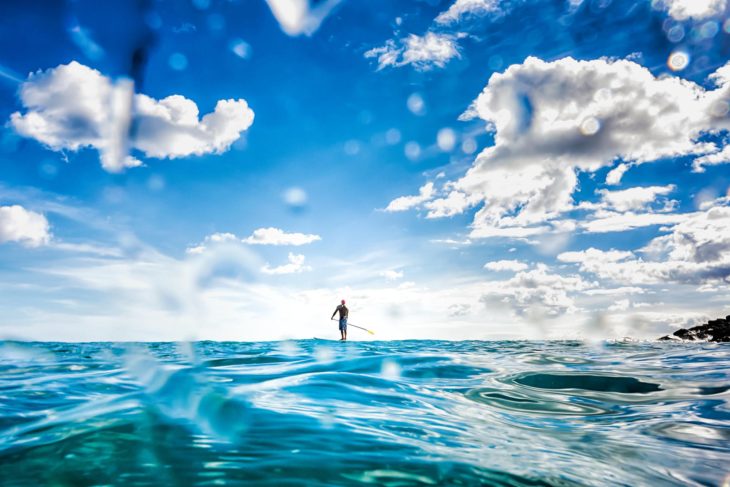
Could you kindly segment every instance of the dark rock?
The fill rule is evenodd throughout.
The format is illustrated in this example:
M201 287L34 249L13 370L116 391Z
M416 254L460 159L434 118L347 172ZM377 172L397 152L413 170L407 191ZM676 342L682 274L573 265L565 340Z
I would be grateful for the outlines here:
M715 342L730 342L730 314L724 319L709 320L706 324L697 326L687 329L682 328L674 332L673 336L677 337L683 340L705 340ZM665 336L658 339L661 340L672 340L673 338L669 336Z
M683 328L674 332L673 335L682 338L687 338L689 335L689 330Z

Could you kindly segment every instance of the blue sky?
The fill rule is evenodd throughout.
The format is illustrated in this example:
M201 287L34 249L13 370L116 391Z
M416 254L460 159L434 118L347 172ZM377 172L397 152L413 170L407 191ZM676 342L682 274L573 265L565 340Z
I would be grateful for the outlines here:
M73 340L280 339L332 335L329 314L341 297L351 305L353 322L376 328L379 338L507 338L651 336L727 313L730 269L729 147L730 29L727 0L577 0L309 1L305 0L78 2L4 2L0 9L0 250L0 333L7 338Z

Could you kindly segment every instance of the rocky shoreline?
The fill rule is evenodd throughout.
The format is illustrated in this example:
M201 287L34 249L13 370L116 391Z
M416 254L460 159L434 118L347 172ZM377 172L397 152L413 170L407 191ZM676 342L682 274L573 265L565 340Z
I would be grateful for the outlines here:
M688 340L690 341L699 340L715 342L730 342L730 314L723 319L710 320L708 323L687 329L682 328L676 331L671 335L662 336L659 340Z

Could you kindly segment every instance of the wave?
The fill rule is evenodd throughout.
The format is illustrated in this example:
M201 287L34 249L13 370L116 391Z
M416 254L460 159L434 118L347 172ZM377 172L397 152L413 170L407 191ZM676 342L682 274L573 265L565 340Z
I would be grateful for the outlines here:
M256 485L607 485L723 484L730 458L730 345L643 342L591 344L576 342L460 342L425 341L344 343L306 340L293 342L223 343L76 344L3 342L0 346L0 479L2 485L170 484L179 485L251 484Z

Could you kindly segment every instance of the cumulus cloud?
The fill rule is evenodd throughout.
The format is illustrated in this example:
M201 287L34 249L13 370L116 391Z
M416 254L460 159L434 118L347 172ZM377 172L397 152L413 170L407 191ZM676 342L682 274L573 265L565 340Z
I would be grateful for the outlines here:
M385 209L388 212L398 212L407 210L415 207L432 198L434 193L434 184L430 182L419 188L419 194L414 196L405 196L399 197L391 201Z
M606 177L606 181L605 181L607 185L618 185L621 181L625 173L629 168L629 164L620 163L608 173Z
M305 35L310 36L317 31L324 20L340 2L342 0L326 0L319 2L314 5L308 0L266 0L274 16L285 33L291 36Z
M142 162L128 155L128 149L137 149L150 158L172 158L225 152L253 122L254 114L244 100L218 100L214 111L200 118L197 104L181 95L174 95L158 100L142 94L134 94L132 81L114 82L97 71L74 61L68 64L30 74L20 89L20 98L26 113L16 112L11 115L10 123L20 135L35 139L55 151L94 148L100 152L102 165L107 171L118 172L127 167L139 166ZM135 128L130 139L130 126Z
M549 229L560 215L576 208L573 198L579 172L592 173L621 159L635 165L669 157L706 154L720 151L716 145L699 140L702 134L727 130L730 126L727 107L730 100L730 63L710 76L716 89L707 90L693 82L671 77L658 78L645 68L629 60L609 60L577 61L569 57L549 63L530 56L523 64L510 66L504 73L493 74L484 90L464 115L465 119L480 117L494 133L494 145L483 150L463 177L445 184L437 197L422 204L431 210L430 217L452 216L482 204L474 216L471 237L537 234Z
M424 206L428 211L427 218L434 218L449 217L460 213L480 202L481 198L477 195L471 195L457 191L451 191L444 197L425 202Z
M577 310L571 294L595 287L593 283L587 282L577 275L564 276L550 272L549 268L543 264L538 264L536 268L532 270L518 273L509 280L492 282L489 291L484 293L481 300L489 307L496 305L508 305L517 315L526 316L532 319L539 319L545 317L553 317Z
M456 0L447 10L441 13L436 17L435 22L442 24L449 24L457 22L466 16L478 16L499 11L500 0Z
M684 220L687 215L671 213L677 202L666 197L677 188L673 185L660 186L635 187L624 190L614 191L603 189L596 192L602 197L598 203L586 202L580 203L576 208L594 211L588 217L578 224L579 228L589 233L600 233L624 231L647 226L675 224Z
M484 265L485 269L496 271L508 271L517 272L525 270L529 267L526 263L520 261L514 260L501 260L488 262Z
M685 219L672 227L670 233L654 238L643 248L638 251L643 257L637 256L635 252L611 250L607 251L591 248L583 251L562 253L557 258L564 262L578 263L581 271L593 274L601 278L630 285L643 284L652 284L666 282L700 284L709 282L726 281L730 280L730 206L716 206L707 210L686 215Z
M423 36L412 34L403 39L395 40L388 40L384 46L372 49L365 53L365 58L377 58L378 70L388 67L398 67L410 65L419 70L426 70L436 67L443 68L453 57L460 57L459 48L456 41L461 35L438 33L429 31Z
M705 166L709 166L730 163L730 145L726 145L722 151L713 153L697 158L693 161L693 171L698 173L705 172Z
M690 18L698 20L720 15L724 12L727 7L727 0L659 0L657 3L663 7L669 14L672 17L677 20L685 20Z
M0 206L0 243L11 242L17 242L25 246L32 247L37 247L48 243L51 237L48 222L44 215L26 209L18 205Z
M271 275L278 275L298 273L312 270L312 267L304 265L305 256L301 254L288 253L288 263L277 267L270 267L267 263L261 270L263 273Z
M658 196L666 195L672 192L677 188L673 185L668 185L664 186L635 187L624 190L617 191L601 190L598 191L602 198L603 203L610 209L622 212L645 209L650 204L655 202Z
M273 227L255 229L251 236L247 237L242 240L244 243L258 245L286 245L299 246L309 244L322 239L319 235L298 233L288 233L280 229Z

